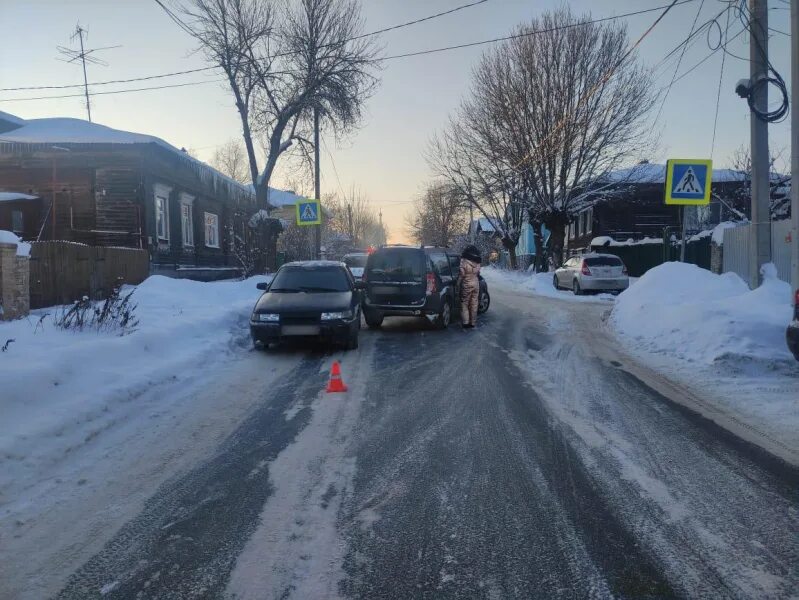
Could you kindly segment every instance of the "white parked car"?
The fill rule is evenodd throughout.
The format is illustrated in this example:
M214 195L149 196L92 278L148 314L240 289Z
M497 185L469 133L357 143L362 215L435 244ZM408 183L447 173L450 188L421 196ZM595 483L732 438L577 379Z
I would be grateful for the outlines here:
M576 296L589 292L608 292L617 293L629 288L629 278L626 266L620 258L611 254L590 253L571 258L560 268L554 272L553 283L556 289L571 289Z
M366 253L351 253L344 256L342 260L346 264L356 281L362 280L365 266L368 256Z

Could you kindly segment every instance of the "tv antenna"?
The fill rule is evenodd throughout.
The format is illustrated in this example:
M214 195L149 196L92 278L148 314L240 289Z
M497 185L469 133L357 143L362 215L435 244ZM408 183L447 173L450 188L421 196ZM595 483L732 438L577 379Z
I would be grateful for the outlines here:
M75 50L62 46L56 46L56 50L66 58L58 59L69 63L80 61L82 64L84 83L84 88L88 118L91 123L92 120L91 115L90 94L89 96L86 63L104 66L108 66L108 63L92 55L93 52L121 47L120 45L89 49L85 49L84 44L84 35L88 40L88 32L78 23L70 39L73 43L76 39L79 41L80 50Z

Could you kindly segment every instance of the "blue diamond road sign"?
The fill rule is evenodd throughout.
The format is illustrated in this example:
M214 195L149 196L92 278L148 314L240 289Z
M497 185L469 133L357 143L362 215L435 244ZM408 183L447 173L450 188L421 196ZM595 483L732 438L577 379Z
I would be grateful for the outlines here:
M305 200L299 201L296 204L296 222L298 226L321 225L321 208L319 200L313 199L309 199Z
M667 163L665 198L666 204L699 205L707 205L710 200L712 171L712 161L700 159L670 159Z

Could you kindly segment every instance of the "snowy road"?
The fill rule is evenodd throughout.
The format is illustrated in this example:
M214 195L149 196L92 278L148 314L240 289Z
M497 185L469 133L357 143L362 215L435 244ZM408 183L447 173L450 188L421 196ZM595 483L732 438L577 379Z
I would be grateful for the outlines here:
M608 301L574 303L493 287L491 309L476 332L430 331L417 321L387 320L381 332L363 331L361 349L341 355L348 395L321 394L332 354L292 350L267 354L241 351L241 359L220 371L218 381L183 406L193 425L161 430L162 442L147 436L150 448L132 445L125 457L137 471L147 471L141 460L156 462L135 491L124 479L102 488L103 519L85 484L71 494L68 524L36 523L34 508L14 505L21 533L2 536L3 553L26 556L0 566L0 598L145 598L611 598L792 598L798 588L799 472L665 396L681 392L617 351L601 325ZM216 435L202 436L203 420ZM230 417L226 427L216 424L222 414ZM156 460L161 445L171 453ZM54 465L51 479L63 476Z

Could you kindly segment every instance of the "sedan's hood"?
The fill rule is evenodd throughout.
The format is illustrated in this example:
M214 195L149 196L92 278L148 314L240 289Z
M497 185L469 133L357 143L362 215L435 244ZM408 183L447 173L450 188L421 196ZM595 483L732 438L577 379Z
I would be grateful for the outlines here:
M263 294L256 304L254 312L265 313L317 312L335 312L348 310L351 305L351 292L318 293L306 293L302 292L294 293L279 292L273 293L268 292Z

